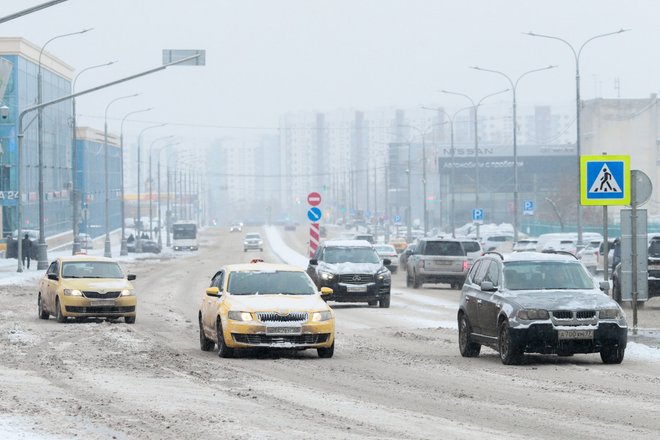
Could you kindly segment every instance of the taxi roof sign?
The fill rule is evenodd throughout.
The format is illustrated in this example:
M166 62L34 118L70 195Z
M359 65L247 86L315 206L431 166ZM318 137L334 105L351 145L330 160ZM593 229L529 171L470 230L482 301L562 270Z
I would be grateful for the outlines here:
M580 188L581 204L597 206L614 205L630 205L630 157L626 155L611 156L606 154L599 156L580 156Z

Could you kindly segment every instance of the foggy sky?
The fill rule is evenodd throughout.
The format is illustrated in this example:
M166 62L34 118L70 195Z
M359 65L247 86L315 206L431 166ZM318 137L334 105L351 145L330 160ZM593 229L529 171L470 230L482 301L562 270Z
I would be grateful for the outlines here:
M503 77L467 69L473 65L504 71L514 78L528 70L556 63L560 68L527 76L517 89L520 104L570 105L575 99L575 61L569 48L560 42L523 35L527 30L562 37L577 47L593 35L629 28L630 32L593 41L585 49L580 60L583 99L618 96L613 83L618 77L621 98L644 98L660 89L660 61L658 57L660 2L649 0L626 1L600 0L507 1L477 0L189 0L72 0L0 25L0 36L21 36L40 46L53 36L93 26L95 31L50 42L47 50L77 70L116 59L118 64L84 73L78 80L77 91L160 65L162 48L206 49L206 67L176 67L78 99L79 124L102 129L104 109L109 101L124 94L141 93L140 97L112 104L108 129L118 131L120 117L133 110L155 106L152 112L134 116L141 121L178 123L152 135L181 135L200 142L229 135L252 136L262 128L273 134L281 113L301 110L330 111L341 108L363 109L443 104L448 109L463 107L466 101L438 93L441 88L463 92L477 98L508 86ZM0 17L44 2L40 0L0 1ZM132 123L125 125L125 134L136 133L147 124ZM225 127L244 127L234 131Z

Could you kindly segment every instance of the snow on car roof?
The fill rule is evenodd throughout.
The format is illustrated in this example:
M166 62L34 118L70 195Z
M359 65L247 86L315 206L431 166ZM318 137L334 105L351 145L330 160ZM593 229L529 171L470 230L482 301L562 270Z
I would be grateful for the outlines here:
M328 240L323 242L326 247L372 247L372 244L365 240Z
M227 271L243 271L264 272L283 271L287 271L304 272L303 269L296 266L285 264L268 263L262 262L255 263L247 263L231 264L226 266Z
M508 253L502 254L505 262L514 261L578 261L574 256L561 253L552 253L530 252L516 252L512 253Z

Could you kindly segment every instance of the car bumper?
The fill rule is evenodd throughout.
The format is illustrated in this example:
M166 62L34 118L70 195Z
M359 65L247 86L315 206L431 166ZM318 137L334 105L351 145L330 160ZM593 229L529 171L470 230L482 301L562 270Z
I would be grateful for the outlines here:
M182 250L189 250L194 251L198 250L198 246L187 246L175 245L177 246L173 246L173 248L175 251ZM159 253L160 251L159 249L158 251L154 253Z
M593 339L578 339L560 340L558 336L558 329L551 324L530 325L527 329L511 329L511 334L514 340L519 346L524 347L524 351L530 353L554 354L592 353L601 351L605 346L620 346L625 348L627 343L627 327L622 327L615 323L600 323L597 328L594 328Z
M421 271L416 273L419 280L423 280L424 283L462 283L466 280L467 272L440 273L427 271Z
M134 295L121 297L115 299L107 300L92 299L81 297L60 296L61 305L63 306L62 315L69 317L109 317L136 316L136 310L137 300Z
M333 291L333 293L328 295L324 295L323 298L328 301L343 302L364 302L377 300L387 295L390 295L391 289L391 284L384 284L370 283L362 285L357 285L341 283L336 283L332 284L323 284L322 287L330 287Z
M235 348L255 348L259 347L274 348L306 349L311 348L326 348L331 346L334 341L335 326L334 319L316 323L293 324L289 326L285 324L269 325L262 323L250 323L227 320L225 326L225 342L228 347ZM286 328L295 329L295 333L284 333Z

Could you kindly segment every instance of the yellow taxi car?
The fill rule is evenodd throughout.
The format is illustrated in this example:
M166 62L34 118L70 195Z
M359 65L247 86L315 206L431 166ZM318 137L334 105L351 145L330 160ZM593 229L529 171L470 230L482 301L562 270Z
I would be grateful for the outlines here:
M137 301L130 281L135 280L136 276L132 274L127 275L116 261L103 257L95 257L83 255L58 258L50 264L44 276L39 282L38 301L38 314L40 319L48 319L53 314L58 322L66 322L69 317L84 318L88 317L123 318L126 323L133 324L136 319L136 307Z
M392 245L399 254L407 247L407 243L404 237L394 237L390 239L389 244Z
M330 358L334 355L335 323L334 313L320 295L332 294L331 288L324 287L320 292L304 270L290 265L258 262L223 266L212 278L210 287L206 289L198 315L200 346L202 351L211 351L217 343L219 357L232 357L237 349L259 347L296 349L301 350L315 348L320 358Z

